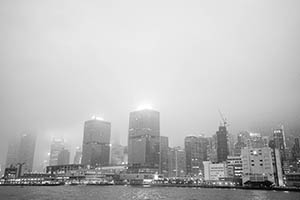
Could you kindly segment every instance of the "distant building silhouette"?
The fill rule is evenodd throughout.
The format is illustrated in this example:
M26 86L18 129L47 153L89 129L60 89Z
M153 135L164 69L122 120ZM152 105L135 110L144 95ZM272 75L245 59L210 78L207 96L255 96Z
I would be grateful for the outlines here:
M129 122L128 147L128 162L129 170L137 172L148 171L157 171L158 173L159 167L159 152L160 144L159 146L160 134L160 125L159 112L149 109L142 109L144 110L135 111L130 113Z
M82 152L80 147L77 147L75 153L73 164L81 164L82 156Z
M227 138L228 134L226 126L219 126L219 130L216 132L217 146L217 162L223 162L227 160L227 156L229 155L228 148L228 140Z
M32 172L33 168L34 157L36 142L36 133L30 131L26 131L21 134L20 148L19 146L18 162L22 164L23 164L22 169L22 173L27 172Z
M159 172L159 173L164 175L167 176L168 176L168 156L169 146L168 137L164 136L160 136L160 151L159 155L160 157L159 163L160 161Z
M111 127L111 123L95 118L96 119L89 120L85 122L84 129L84 133L82 151L82 164L86 166L89 166L93 168L100 166L105 166L109 165L110 153L110 147Z
M58 157L59 153L63 150L65 146L64 141L63 139L53 138L51 144L50 149L50 153L49 164L50 166L57 165L58 163Z
M68 165L70 161L70 154L69 150L65 149L64 149L60 151L58 155L57 164L58 165Z
M9 140L9 141L7 153L6 157L6 161L5 168L9 168L11 166L16 166L16 165L18 162L19 147L20 143L20 138L14 137Z

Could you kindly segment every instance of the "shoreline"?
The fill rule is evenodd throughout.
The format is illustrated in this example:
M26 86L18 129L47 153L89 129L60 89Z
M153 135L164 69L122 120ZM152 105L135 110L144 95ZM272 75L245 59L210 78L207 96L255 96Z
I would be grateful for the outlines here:
M220 189L233 189L233 190L237 189L246 190L259 190L278 191L283 191L300 192L300 188L287 187L285 188L281 187L263 188L255 187L235 186L220 186L206 185L186 184L152 184L146 185L140 184L142 185L127 185L125 186L138 187L148 188L155 187L174 187L193 188L201 188ZM82 184L78 185L74 185L56 184L0 184L0 186L15 186L24 187L29 186L27 187L34 186L38 187L41 186L69 186L67 187L74 186L96 186L100 187L103 186L107 186L105 185L100 185L102 184L96 185L94 184L90 185L86 185ZM109 185L112 186L123 186L121 185L116 184L114 185Z

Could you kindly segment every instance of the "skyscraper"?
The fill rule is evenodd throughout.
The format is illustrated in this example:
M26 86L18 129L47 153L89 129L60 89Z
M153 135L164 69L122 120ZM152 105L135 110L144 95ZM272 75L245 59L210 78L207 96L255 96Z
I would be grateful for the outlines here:
M62 149L59 153L57 159L57 165L65 165L69 164L70 158L70 152L66 149Z
M185 143L186 163L186 171L188 175L197 176L203 174L204 167L202 162L207 160L207 147L208 143L204 137L202 136L197 137L195 136L188 136L186 137L185 138Z
M34 157L36 141L36 133L30 131L26 131L21 134L21 138L18 157L18 162L22 164L22 173L25 172L32 172L33 166Z
M19 147L20 143L20 139L16 137L14 137L9 140L7 155L6 158L6 162L5 167L7 168L11 166L15 166L18 162Z
M173 147L175 148L170 148L168 155L168 176L171 177L184 177L186 174L186 155L184 150L179 147Z
M161 174L165 174L163 175L168 176L168 156L169 146L168 137L164 136L160 136L160 155L159 153L160 159L160 166L159 173Z
M130 113L129 122L128 147L128 162L129 170L132 170L136 172L149 171L158 171L159 167L159 151L160 129L159 112L154 110L148 109L145 109L136 111Z
M89 120L85 122L84 129L83 145L82 148L83 149L82 154L82 164L94 168L98 166L105 166L109 164L110 156L110 147L111 127L111 123L109 122L104 121L101 119L94 118L96 119Z
M52 143L51 141L50 152L49 164L50 166L57 165L58 165L58 157L59 153L63 150L65 146L64 141L63 139L53 138Z
M273 132L273 135L275 148L279 149L280 153L280 154L282 161L283 161L287 160L284 158L286 158L285 153L286 148L285 137L283 127L279 129L275 129Z
M73 164L80 164L81 162L82 156L82 152L80 147L76 147L76 150L74 158Z
M219 162L223 162L227 160L228 152L228 142L227 137L228 133L226 127L227 126L219 126L219 130L216 132L217 140L217 161Z

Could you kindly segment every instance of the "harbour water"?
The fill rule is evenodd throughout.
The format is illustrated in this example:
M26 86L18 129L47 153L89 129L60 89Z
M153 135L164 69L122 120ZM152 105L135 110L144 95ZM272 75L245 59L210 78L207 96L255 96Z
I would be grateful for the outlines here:
M257 190L222 189L198 188L151 187L149 188L126 186L51 186L44 186L40 187L30 186L2 186L0 189L0 200L20 200L18 199L26 200L28 199L33 200L46 200L54 199L75 200L79 200L83 199L90 200L96 199L105 200L160 200L160 199L167 200L241 200L296 200L300 199L300 192L271 191Z

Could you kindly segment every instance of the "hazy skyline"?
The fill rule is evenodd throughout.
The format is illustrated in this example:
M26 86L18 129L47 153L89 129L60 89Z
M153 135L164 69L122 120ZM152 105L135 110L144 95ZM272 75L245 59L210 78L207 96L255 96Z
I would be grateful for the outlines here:
M111 122L112 138L119 136L122 144L127 145L129 113L144 103L151 104L155 110L160 112L161 135L168 136L171 146L182 145L185 135L203 133L209 136L217 132L220 119L218 108L222 111L230 123L229 132L235 134L241 130L258 131L283 124L289 128L299 128L300 114L300 56L300 2L296 0L240 1L236 0L202 1L197 0L177 1L140 1L136 0L118 1L80 1L70 0L50 1L17 0L0 2L0 92L0 163L4 166L9 136L19 134L24 130L33 129L38 133L35 160L35 166L44 159L50 149L51 137L63 137L69 145L71 151L75 151L75 146L82 146L84 122L95 115Z

